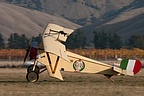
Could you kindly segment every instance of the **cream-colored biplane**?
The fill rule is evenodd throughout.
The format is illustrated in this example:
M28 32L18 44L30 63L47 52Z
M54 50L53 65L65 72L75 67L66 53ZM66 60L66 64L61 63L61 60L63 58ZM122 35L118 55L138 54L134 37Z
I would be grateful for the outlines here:
M53 77L63 80L63 78L61 74L61 71L75 72L84 73L93 73L102 74L108 78L113 81L111 78L114 75L122 74L127 75L133 76L134 75L140 71L142 65L140 61L138 60L127 59L123 59L120 64L112 64L112 65L100 62L74 53L67 51L64 44L60 43L63 42L65 42L67 38L74 30L70 29L54 24L48 24L43 34L42 35L42 42L39 46L37 42L32 42L27 50L27 52L24 61L25 62L27 57L29 56L31 61L33 58L34 60L34 64L29 66L27 70L27 74L26 77L29 82L36 82L40 76L38 75L46 70L47 70L50 76ZM41 68L36 65L39 63L45 66L43 66Z

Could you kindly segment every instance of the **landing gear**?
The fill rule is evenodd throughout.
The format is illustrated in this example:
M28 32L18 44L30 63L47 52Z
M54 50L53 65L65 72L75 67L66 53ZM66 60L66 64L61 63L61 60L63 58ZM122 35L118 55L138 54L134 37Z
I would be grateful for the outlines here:
M39 78L39 77L38 73L34 71L31 71L27 73L26 78L28 82L36 82Z
M27 71L26 78L28 82L35 82L39 79L39 75L40 69L37 65L30 65L27 69Z
M36 73L39 73L40 72L40 68L37 65L34 66L34 65L31 65L27 68L27 71L28 73L32 71L35 71ZM33 70L33 69L35 69ZM35 67L35 68L34 68Z

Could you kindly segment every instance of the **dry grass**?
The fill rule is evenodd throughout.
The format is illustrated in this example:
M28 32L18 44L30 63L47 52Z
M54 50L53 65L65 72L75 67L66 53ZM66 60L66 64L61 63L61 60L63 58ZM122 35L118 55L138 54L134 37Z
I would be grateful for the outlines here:
M115 76L112 78L116 81L113 83L107 79L107 78L102 75L96 74L88 74L72 73L62 72L63 76L65 81L63 82L53 78L50 78L47 73L47 72L40 74L40 79L35 83L29 83L25 78L26 73L26 69L24 67L23 69L19 68L0 68L0 92L0 96L52 96L50 95L55 96L143 96L144 92L143 90L144 88L144 81L143 83L144 77L144 69L141 70L139 74L133 77L127 76Z
M70 21L63 18L59 18L52 15L37 11L31 10L21 7L6 3L0 2L0 28L1 34L2 34L4 39L6 40L8 39L10 34L15 33L22 34L26 34L27 37L38 36L38 34L43 32L44 31L43 27L44 29L48 23L53 23L66 27L74 29L76 29L81 26L71 22Z

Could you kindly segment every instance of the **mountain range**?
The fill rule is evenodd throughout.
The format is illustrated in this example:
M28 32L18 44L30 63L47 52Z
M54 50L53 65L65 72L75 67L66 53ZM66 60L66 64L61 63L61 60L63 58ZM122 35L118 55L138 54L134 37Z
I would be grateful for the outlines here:
M121 36L123 42L127 41L130 36L137 34L144 34L144 18L144 0L0 0L0 19L1 17L0 24L0 32L3 33L4 37L7 37L12 33L16 32L21 34L24 33L28 35L29 36L34 36L41 32L43 32L45 27L47 23L56 23L61 25L64 26L75 29L80 28L80 30L84 31L85 35L90 43L93 39L93 31L96 30L103 30L106 32L114 32Z
M43 32L45 27L46 27L48 23L53 23L58 24L62 26L74 29L76 29L80 27L81 26L70 21L63 18L58 17L54 16L51 15L46 13L34 10L30 10L25 8L13 5L4 3L1 2L0 5L0 32L3 36L3 37L6 41L10 35L10 34L15 33L22 34L26 34L26 36L30 37L34 36L38 36L38 34Z
M92 38L90 37L93 37L93 31L100 30L100 31L103 30L105 32L112 32L116 33L121 37L123 42L127 42L130 37L130 36L135 35L144 35L144 7L140 8L130 9L116 16L106 19L103 21L97 22L93 24L83 27L80 29L83 30L87 35L87 39L91 41L92 40L94 39Z
M11 4L23 7L30 9L32 9L42 11L49 14L54 15L52 16L62 17L78 24L83 26L86 25L91 24L100 20L102 20L118 14L121 12L126 10L133 5L136 4L140 0L0 0L1 2L5 2Z

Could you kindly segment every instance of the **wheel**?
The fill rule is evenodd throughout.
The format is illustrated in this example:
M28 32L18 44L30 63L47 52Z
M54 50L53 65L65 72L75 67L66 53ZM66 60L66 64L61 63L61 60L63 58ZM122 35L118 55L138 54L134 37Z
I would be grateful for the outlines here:
M36 82L39 78L39 76L37 72L34 71L30 71L32 72L29 72L26 74L26 78L28 82Z
M30 65L27 69L27 71L28 73L32 71L33 71L33 69L34 65ZM40 69L36 64L34 72L35 71L37 73L39 73Z

